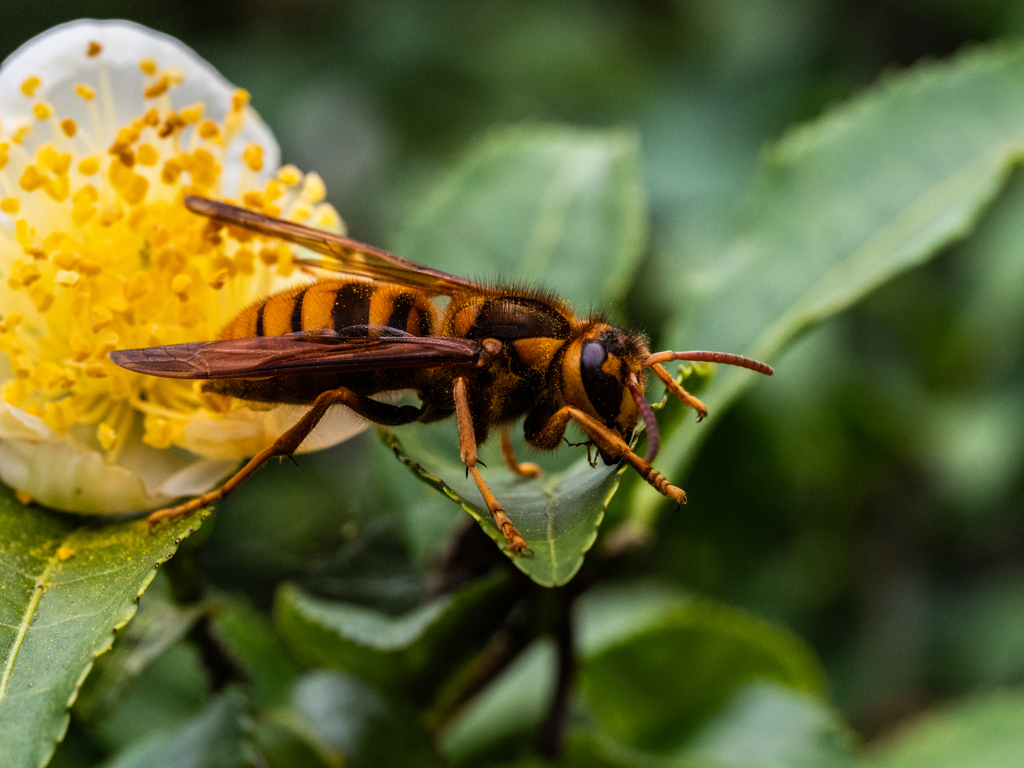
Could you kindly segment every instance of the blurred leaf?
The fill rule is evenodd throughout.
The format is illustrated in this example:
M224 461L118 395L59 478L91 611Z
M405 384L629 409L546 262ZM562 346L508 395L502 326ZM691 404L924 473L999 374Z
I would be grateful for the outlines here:
M1019 301L1024 287L1024 260L1021 256L1024 239L1024 173L1017 171L1005 191L988 212L976 234L957 248L953 266L956 271L957 298L963 306L957 319L959 344L953 351L960 354L969 354L971 358L972 377L986 382L1012 371L1024 349L1024 302Z
M311 597L292 585L281 586L275 605L275 623L281 635L298 658L311 665L341 669L385 689L422 703L430 700L436 688L492 634L508 611L512 588L506 574L498 573L396 618L365 607Z
M468 704L442 736L441 747L447 757L457 764L504 761L532 748L536 740L535 733L549 706L555 683L556 651L550 639L545 638L536 641L524 652L486 689Z
M510 280L555 290L581 309L613 303L622 299L643 249L646 236L646 214L637 141L631 134L618 131L593 131L547 126L524 126L495 132L468 153L447 179L441 182L400 235L396 248L402 254L439 269L473 278ZM545 587L563 584L573 576L595 538L605 501L614 483L612 470L593 471L581 458L568 472L529 483L508 473L488 471L486 481L533 550L534 559L515 558L516 566ZM465 468L457 462L458 453L430 454L418 446L418 429L401 431L404 449L395 452L429 482L444 490L438 478L459 495L448 494L477 518L493 539L496 531L474 485L464 483Z
M834 712L814 698L772 683L757 682L739 687L719 711L679 748L668 754L646 752L613 739L606 734L593 729L579 728L571 735L563 762L566 766L605 765L617 768L632 768L639 765L649 768L852 768L855 764L851 751L851 735ZM515 765L524 767L533 764L528 761Z
M595 131L553 126L522 126L494 132L469 151L450 175L439 184L401 232L396 245L397 253L435 268L469 278L525 281L557 291L582 311L596 302L611 303L621 299L642 253L646 236L646 211L637 138L626 131Z
M871 92L792 132L768 153L754 182L747 214L716 261L688 271L677 288L683 313L672 322L663 341L671 348L716 348L769 360L799 332L844 309L898 273L919 264L968 232L999 190L1024 148L1024 51L1017 46L975 50L944 63L926 65L892 78ZM669 477L678 474L707 430L666 425L658 467ZM755 373L722 367L703 398L715 419L752 382ZM648 524L660 499L638 489L631 500L639 524Z
M202 713L172 733L159 735L137 742L105 764L102 768L165 768L169 763L178 768L233 768L251 765L251 750L247 743L244 697L238 690L229 690L208 705Z
M799 691L821 692L824 682L823 673L810 651L794 634L723 604L674 598L668 592L645 598L643 585L588 593L579 606L581 645L580 684L585 697L606 732L632 746L658 751L677 749L696 729L713 717L739 687L754 680L771 680ZM617 615L617 626L611 631L599 632L592 628ZM636 605L631 611L628 601L632 597Z
M116 753L133 746L137 743L164 736L183 727L202 712L209 702L208 675L196 645L188 642L179 642L158 658L144 671L131 691L109 712L99 721L88 724L92 741L102 744L110 753ZM85 724L79 719L74 717L72 723Z
M67 728L69 708L96 657L111 647L115 633L135 614L138 599L155 575L154 567L172 557L179 541L197 528L209 513L205 510L149 532L145 519L105 524L18 503L4 486L0 492L0 648L3 664L0 678L0 766L37 766L46 762Z
M392 510L398 506L391 483L381 480L362 450L368 443L376 448L376 434L361 435L332 448L298 457L299 466L270 462L218 507L217 523L202 553L204 571L221 587L244 592L258 605L270 605L277 587L282 580L294 581L317 593L356 603L367 603L397 611L417 605L422 593L421 575L412 565ZM395 473L403 473L411 485L419 486L401 466L394 466ZM301 510L303 514L289 514L286 510Z
M490 471L487 477L488 485L530 547L529 553L518 557L508 551L504 536L498 531L473 481L465 477L465 467L458 462L459 450L430 450L425 447L426 429L413 427L402 431L400 437L384 432L383 437L400 461L407 464L421 479L440 490L470 513L517 567L540 586L553 587L567 583L581 567L584 556L594 543L607 501L618 485L616 467L591 467L585 459L558 473L545 472L540 478L526 480L505 470ZM499 460L486 462L491 467L499 467Z
M270 621L242 597L218 596L218 602L224 607L215 617L213 626L218 638L244 670L248 679L252 704L257 707L281 703L300 671L299 667L271 626Z
M863 764L864 768L1014 768L1020 765L1024 749L1024 692L1011 689L957 704L928 713L884 743L875 746Z
M97 768L107 756L106 752L101 750L86 735L83 729L72 718L67 731L61 742L57 747L51 759L47 764L47 768Z
M271 768L343 768L346 762L344 752L327 744L306 719L289 709L277 708L262 713L255 725L255 736L257 749Z
M97 660L96 667L88 677L76 702L76 713L88 720L96 720L103 717L127 695L139 677L155 660L186 635L200 617L209 611L211 606L203 603L182 607L163 600L155 601L144 599L135 618L120 635L111 653L103 655Z
M331 747L344 755L346 768L375 768L379 766L440 766L442 762L434 750L416 712L392 701L361 681L342 673L322 671L308 673L299 681L291 695L291 708Z
M711 720L701 727L678 755L697 765L713 768L854 768L850 734L835 714L814 698L774 684L755 683L738 688Z
M1021 680L1024 675L1024 613L1020 610L1024 602L1024 574L1016 571L992 576L972 579L968 584L957 582L940 592L931 610L936 626L935 648L936 672L943 685L954 690L967 690L978 687L993 688Z

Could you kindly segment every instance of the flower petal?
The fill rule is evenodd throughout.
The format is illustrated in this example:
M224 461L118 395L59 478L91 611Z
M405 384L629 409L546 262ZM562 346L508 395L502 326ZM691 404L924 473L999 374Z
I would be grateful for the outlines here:
M32 106L42 99L57 107L57 114L85 123L91 120L87 103L74 92L78 83L89 80L95 88L96 62L101 61L109 77L109 88L114 97L114 114L108 117L104 139L110 144L117 128L143 112L140 96L144 88L144 77L139 65L142 60L153 59L161 70L175 68L185 73L187 79L170 91L174 106L179 108L199 102L206 104L206 116L220 122L230 108L236 89L214 68L177 39L128 21L118 20L105 21L79 20L54 27L29 40L9 56L0 67L0 113L5 121L30 123L36 121ZM276 170L280 162L280 149L273 135L253 109L249 107L238 137L229 148L221 189L236 190L243 166L242 153L248 144L255 143L263 148L263 169L258 176L262 181ZM41 83L30 99L22 93L21 86L29 77L38 77ZM95 42L103 47L95 59L85 56L90 44Z
M255 454L272 444L275 439L297 422L309 408L283 405L270 409L240 408L222 417L205 417L198 415L191 418L185 427L180 444L188 450L205 457L227 460ZM370 424L347 409L338 407L330 409L318 426L301 445L297 453L306 453L335 445L365 430Z
M68 436L55 434L38 418L2 402L0 406L0 480L11 487L27 493L36 501L46 506L80 514L117 514L150 510L165 506L180 497L197 495L211 488L238 466L238 460L199 459L180 450L157 450L136 441L123 453L120 464L111 464L100 452L84 448Z

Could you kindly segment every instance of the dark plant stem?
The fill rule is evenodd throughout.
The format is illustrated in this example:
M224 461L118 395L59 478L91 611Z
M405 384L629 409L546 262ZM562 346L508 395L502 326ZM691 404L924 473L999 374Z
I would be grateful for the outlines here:
M492 541L481 529L477 522L468 517L455 532L434 567L427 593L428 598L432 599L456 590L461 586L474 579L482 577L497 567L510 567L508 561Z
M431 714L429 720L431 729L440 733L457 716L460 711L514 662L536 637L534 633L511 632L503 631L490 640L487 646L472 662L470 670L456 692L441 703Z
M200 655L206 675L210 692L217 693L232 683L246 684L250 681L245 672L237 663L213 632L209 614L203 614L187 635L188 640L194 644Z
M209 689L215 694L231 683L249 683L247 675L216 636L211 621L211 615L207 612L200 617L186 636L199 652L206 674ZM172 599L181 606L195 605L203 599L205 591L205 581L196 559L196 549L183 546L175 556L166 563L165 572L169 578Z
M572 619L572 598L566 591L560 590L553 630L557 648L557 660L558 664L555 690L540 734L539 751L545 757L555 759L559 757L563 749L566 729L568 722L570 695L576 669L576 660Z

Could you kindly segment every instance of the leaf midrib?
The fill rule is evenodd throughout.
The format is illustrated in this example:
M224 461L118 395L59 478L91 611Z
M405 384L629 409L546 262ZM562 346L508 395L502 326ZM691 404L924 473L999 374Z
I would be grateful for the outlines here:
M32 594L21 621L18 626L18 630L4 666L2 677L0 677L0 703L4 700L17 658L23 645L33 618L40 603L50 577L58 565L60 561L56 553L59 547L53 549L53 554L47 559L45 567L36 579L32 590ZM65 543L62 539L61 544Z

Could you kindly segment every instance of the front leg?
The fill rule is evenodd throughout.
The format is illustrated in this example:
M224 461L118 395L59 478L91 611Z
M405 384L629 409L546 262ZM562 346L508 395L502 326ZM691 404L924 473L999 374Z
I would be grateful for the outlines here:
M604 454L623 459L647 482L662 494L679 504L687 503L685 491L671 484L647 462L634 453L626 442L613 431L584 412L572 406L564 406L553 414L535 433L528 434L527 438L530 443L540 447L557 446L562 439L567 425L570 419L574 420Z
M476 440L469 400L467 382L464 377L455 378L453 387L460 448L460 458L473 478L498 528L504 536L511 550L517 555L523 555L529 551L525 540L516 529L486 484L476 467L478 461Z

